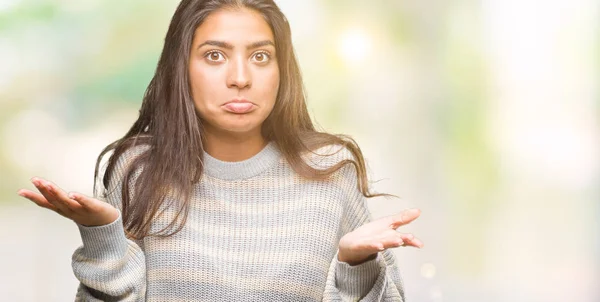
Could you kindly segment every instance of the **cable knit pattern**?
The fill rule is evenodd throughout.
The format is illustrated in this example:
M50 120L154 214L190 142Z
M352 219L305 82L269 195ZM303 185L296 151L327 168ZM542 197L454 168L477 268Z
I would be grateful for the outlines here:
M346 165L325 181L306 180L295 173L280 153L275 143L271 141L263 150L248 160L237 162L223 162L205 153L205 172L201 181L194 187L189 216L181 232L166 238L148 237L138 242L125 238L121 216L109 225L94 227L78 225L83 243L73 254L72 263L74 274L80 282L76 297L77 301L359 301L404 301L403 285L394 255L390 250L379 253L376 258L355 266L337 260L337 245L343 235L371 220L366 200L358 190L355 170L352 165ZM128 164L147 147L137 147L128 151L119 158L109 193L105 201L121 210L121 193L119 181ZM306 155L305 159L314 167L325 168L352 156L346 149L331 156ZM175 211L167 210L152 222L152 231L160 230L174 218ZM328 146L316 151L321 154L328 154L337 149ZM136 177L132 177L130 184L134 183Z

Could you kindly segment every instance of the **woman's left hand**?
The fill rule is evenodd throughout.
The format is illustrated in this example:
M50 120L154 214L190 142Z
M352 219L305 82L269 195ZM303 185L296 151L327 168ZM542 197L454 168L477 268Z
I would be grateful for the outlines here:
M411 246L419 248L423 247L423 243L413 235L396 231L397 228L411 222L420 216L421 211L418 209L408 209L397 214L381 218L370 222L343 236L339 241L338 260L353 265L357 265L368 260L379 252L391 248L402 246Z

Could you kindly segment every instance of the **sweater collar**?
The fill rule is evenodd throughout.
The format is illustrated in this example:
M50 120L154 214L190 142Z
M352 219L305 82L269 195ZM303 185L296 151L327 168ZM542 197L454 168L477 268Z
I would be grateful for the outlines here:
M204 173L212 177L224 180L240 180L253 177L263 172L280 160L280 153L275 142L271 140L261 151L250 158L242 161L230 162L220 160L213 157L204 150Z

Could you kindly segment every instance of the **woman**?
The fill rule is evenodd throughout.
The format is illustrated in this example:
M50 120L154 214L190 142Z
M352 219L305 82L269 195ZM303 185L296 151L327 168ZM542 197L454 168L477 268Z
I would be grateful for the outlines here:
M139 117L127 134L103 150L96 163L95 180L99 179L99 164L103 155L112 150L102 182L103 193L93 198L77 193L65 193L61 188L43 179L31 179L41 194L21 189L19 194L76 222L84 244L73 254L73 271L80 282L77 301L328 301L333 300L404 301L402 281L391 249L402 245L419 247L423 244L412 235L398 232L397 228L417 218L421 211L414 209L372 221L366 203L366 197L381 196L369 192L363 155L352 139L316 131L307 112L300 74L292 47L289 23L272 0L182 0L172 18L155 75L145 94Z

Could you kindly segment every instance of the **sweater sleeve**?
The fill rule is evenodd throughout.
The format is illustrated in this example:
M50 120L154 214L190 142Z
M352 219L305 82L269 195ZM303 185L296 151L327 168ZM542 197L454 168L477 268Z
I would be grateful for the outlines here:
M125 234L121 212L122 208L121 191L121 179L134 155L132 151L126 151L118 160L114 170L115 175L112 179L104 199L98 196L94 197L109 203L119 209L119 217L113 222L106 225L90 227L77 224L82 240L83 245L76 249L72 256L72 268L75 276L80 282L77 291L75 301L144 301L146 290L146 276L145 257L141 242L128 239ZM138 169L131 179L129 185L133 185L140 171Z
M347 263L339 261L337 252L331 262L326 283L323 301L364 301L368 302L379 301L405 301L403 281L401 277L395 256L391 249L377 253L376 257L358 265L352 266ZM340 232L342 236L371 221L372 217L367 204L367 200L358 189L355 168L351 165L346 165L341 169L343 186L348 190L348 201L345 205L345 210Z
M325 289L323 301L363 301L367 302L380 301L397 301L401 302L405 301L403 281L400 273L394 253L389 249L382 252L377 253L376 258L367 261L358 265L352 266L347 263L338 260L337 252L330 265ZM350 231L370 221L372 221L363 196L361 204L363 205L355 209L354 213L347 214L350 219L355 219L359 224L352 228Z

